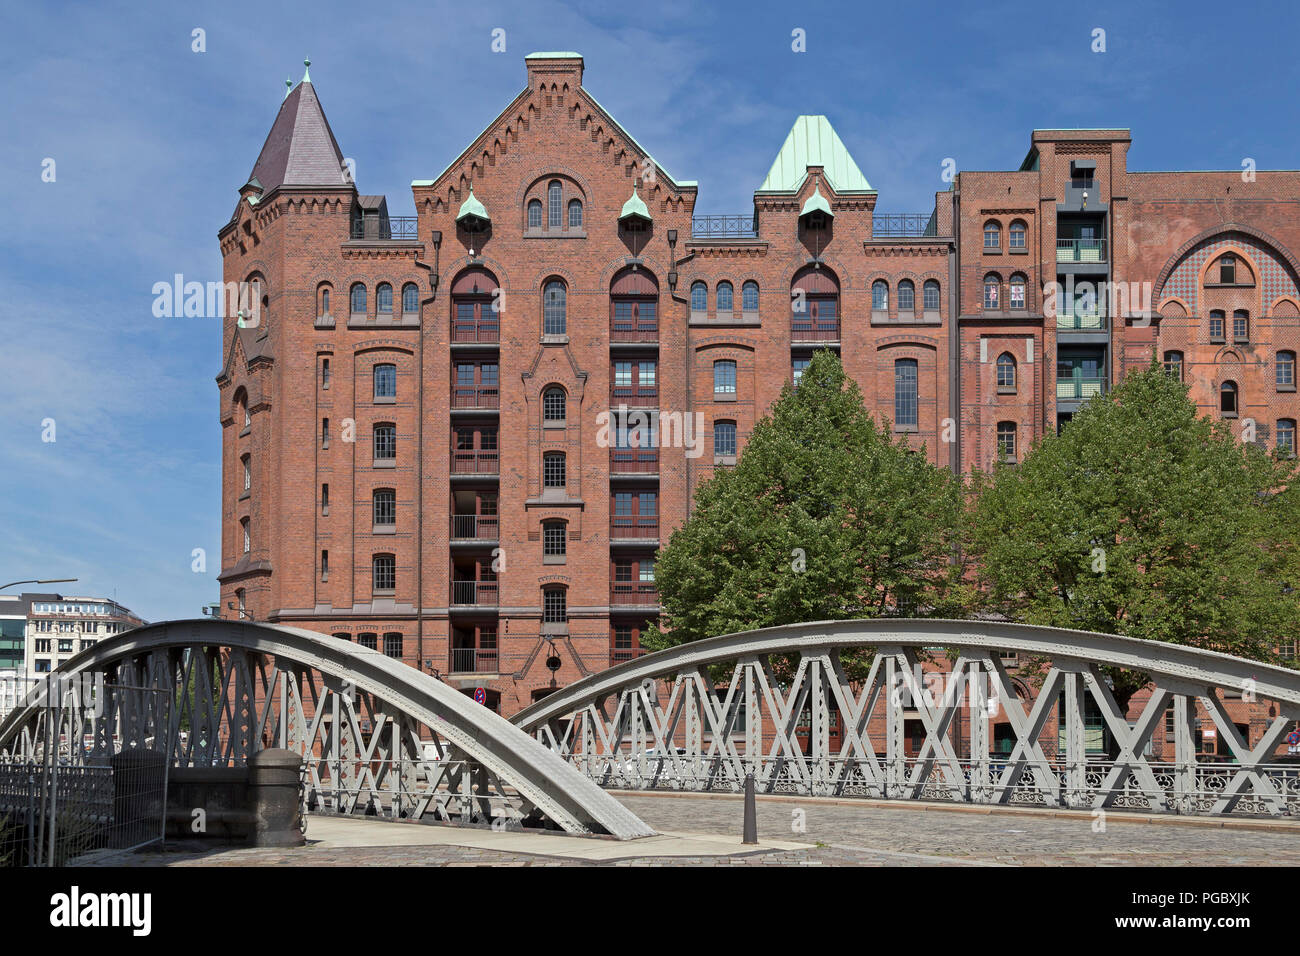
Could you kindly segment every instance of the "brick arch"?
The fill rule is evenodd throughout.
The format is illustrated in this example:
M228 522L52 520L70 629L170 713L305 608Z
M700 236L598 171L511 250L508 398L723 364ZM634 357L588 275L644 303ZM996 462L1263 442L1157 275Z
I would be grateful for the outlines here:
M1293 296L1285 295L1275 300L1273 304L1268 309L1268 314L1278 316L1300 316L1300 300ZM1289 305L1290 309L1282 310L1284 304Z
M1288 269L1290 279L1300 289L1300 263L1284 244L1268 233L1251 226L1235 222L1230 222L1204 230L1183 244L1166 262L1159 273L1154 285L1153 300L1159 301L1167 281L1177 266L1201 244L1218 236L1225 236L1235 232L1251 237L1270 249ZM1262 277L1257 269L1257 284L1262 284Z
M526 211L526 203L532 192L540 185L548 183L553 179L568 179L579 188L584 206L584 217L589 209L597 209L598 205L590 181L583 175L571 167L562 165L548 164L535 166L520 177L520 185L516 190L515 208ZM530 198L541 198L545 203L545 195Z
M647 257L619 256L609 262L603 267L598 280L597 289L607 292L611 286L615 275L624 269L634 264L654 276L657 282L673 268L669 262L653 257ZM679 274L678 284L680 288L686 277ZM661 292L665 288L661 284Z
M1166 299L1159 304L1158 311L1161 316L1172 317L1183 317L1191 315L1191 309L1181 297L1174 296ZM1183 310L1182 315L1172 314L1168 313L1168 308L1173 305L1177 305Z
M1246 263L1252 275L1252 284L1256 287L1261 286L1262 273L1261 266L1257 259L1257 252L1251 252L1241 245L1234 243L1215 250L1206 259L1199 269L1199 275L1202 288L1206 283L1209 269L1225 255L1234 255L1240 260Z
M819 261L821 269L834 275L838 281L840 293L854 289L852 278L853 272L847 264L837 259L824 258ZM785 268L782 275L782 282L787 292L794 287L794 277L802 270L814 266L814 261L807 259L792 260Z

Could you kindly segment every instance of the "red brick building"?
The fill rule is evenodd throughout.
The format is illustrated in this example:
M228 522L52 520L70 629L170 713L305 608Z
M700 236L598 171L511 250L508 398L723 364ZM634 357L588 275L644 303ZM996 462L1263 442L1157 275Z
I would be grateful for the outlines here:
M927 214L876 214L877 195L825 116L798 116L746 215L696 218L697 184L672 177L586 90L578 53L528 56L527 87L435 178L412 183L416 218L389 217L386 198L359 193L308 78L288 92L229 223L219 232L226 282L258 284L244 314L226 317L219 384L223 433L222 613L308 627L373 645L469 691L483 687L489 704L509 715L549 691L636 653L639 631L656 612L653 553L684 518L696 484L735 459L753 425L817 348L835 348L877 412L940 465L960 470L1015 455L1154 351L1191 381L1197 403L1268 445L1295 445L1295 353L1300 344L1300 173L1130 173L1126 130L1037 131L1019 170L960 173Z

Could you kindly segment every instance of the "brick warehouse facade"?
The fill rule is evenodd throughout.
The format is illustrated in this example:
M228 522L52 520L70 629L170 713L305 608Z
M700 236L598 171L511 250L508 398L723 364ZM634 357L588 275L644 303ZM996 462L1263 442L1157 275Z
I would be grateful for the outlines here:
M376 646L467 691L484 687L488 704L509 715L551 690L637 653L638 631L656 613L653 553L685 518L695 487L744 448L745 436L817 347L835 348L874 410L939 465L960 471L1021 455L1035 438L1067 421L1082 401L1157 354L1191 381L1197 404L1271 447L1295 442L1295 353L1300 346L1300 172L1137 173L1127 170L1127 130L1034 131L1029 156L1017 171L961 172L926 215L876 215L877 196L824 116L799 116L746 216L694 217L697 184L672 178L585 89L579 54L534 54L526 59L528 85L437 178L412 183L415 219L389 217L386 198L359 194L308 77L287 94L230 221L219 233L226 283L258 282L249 317L227 314L219 385L223 448L221 613L301 626ZM1127 293L1116 309L1084 284L1105 282Z

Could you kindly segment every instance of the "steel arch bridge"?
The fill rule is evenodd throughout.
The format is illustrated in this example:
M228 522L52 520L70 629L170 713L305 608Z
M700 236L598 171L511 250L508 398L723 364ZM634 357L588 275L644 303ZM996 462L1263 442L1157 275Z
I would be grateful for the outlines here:
M72 658L39 692L0 722L0 756L35 757L58 734L62 764L98 763L120 749L145 746L168 751L173 767L239 766L260 749L283 746L304 755L309 806L341 812L360 812L459 823L550 827L629 839L654 833L647 825L575 768L501 717L438 680L381 653L313 631L260 623L200 619L165 622L141 627L106 640Z
M879 619L808 623L721 636L668 649L608 669L558 691L517 714L512 721L604 787L637 790L738 791L753 771L759 792L1028 805L1084 809L1119 808L1164 812L1300 814L1300 764L1268 763L1300 712L1300 672L1208 651L1099 633L980 621ZM1136 723L1129 725L1100 669L1108 665L1145 671L1154 688ZM1228 691L1268 703L1270 721L1254 747L1247 746L1218 693ZM1002 659L1008 653L1041 662L1042 684L1032 701L1022 701ZM1197 757L1198 702L1233 755L1233 763L1213 763ZM1099 716L1117 745L1117 758L1089 754L1086 709ZM917 665L929 650L944 653L952 665L940 688ZM841 655L849 650L871 655L864 681L849 681ZM1158 763L1147 751L1158 728L1173 739L1174 759ZM993 724L1008 725L1014 740L1008 752L994 753ZM925 738L908 756L904 722L919 721ZM772 659L785 662L788 682L779 682Z

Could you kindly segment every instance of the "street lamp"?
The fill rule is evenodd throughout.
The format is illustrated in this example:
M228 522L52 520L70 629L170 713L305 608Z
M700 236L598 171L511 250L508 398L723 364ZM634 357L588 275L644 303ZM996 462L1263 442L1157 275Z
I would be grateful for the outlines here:
M0 591L9 587L21 584L37 584L60 583L68 583L75 582L79 579L73 578L66 579L34 579L15 581L0 586Z

